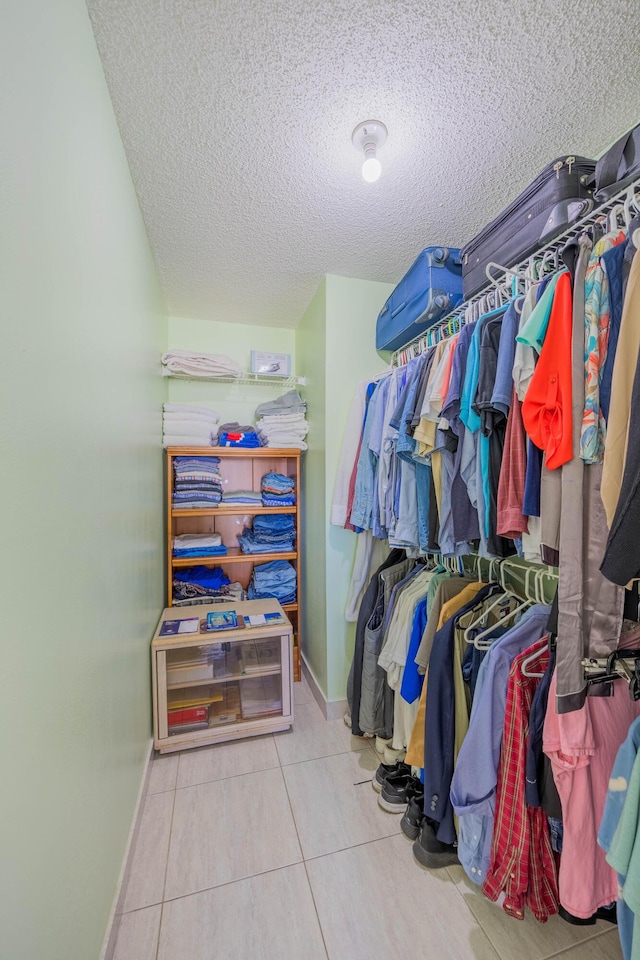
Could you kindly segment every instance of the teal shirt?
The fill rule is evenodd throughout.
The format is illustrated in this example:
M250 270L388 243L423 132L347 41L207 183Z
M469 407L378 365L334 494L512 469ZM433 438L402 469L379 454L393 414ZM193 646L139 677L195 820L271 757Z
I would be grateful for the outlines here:
M556 285L561 274L568 272L564 269L552 277L540 298L523 327L515 338L519 342L530 346L540 355L546 334L553 302Z

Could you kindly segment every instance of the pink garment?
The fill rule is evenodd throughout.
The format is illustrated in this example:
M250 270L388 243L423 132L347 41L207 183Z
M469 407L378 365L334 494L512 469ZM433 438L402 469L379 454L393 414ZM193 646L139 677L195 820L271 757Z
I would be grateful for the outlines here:
M519 538L524 534L529 532L528 519L522 512L525 486L527 461L526 456L526 440L521 411L521 402L513 388L511 406L507 423L498 489L497 504L497 535L512 539Z
M560 715L556 713L556 673L551 684L543 737L544 752L550 758L555 782L562 805L564 832L559 874L559 895L562 906L572 914L581 918L589 918L601 907L616 901L618 894L617 873L606 863L604 851L597 845L597 834L603 814L610 774L619 748L626 736L630 725L640 713L640 702L631 701L628 684L621 680L613 682L614 695L610 697L588 697L582 710ZM635 631L621 639L620 647L636 646L640 633Z
M449 388L451 376L453 360L459 337L459 333L450 339L450 347L448 352L441 390L442 405L443 405L447 396Z
M358 444L355 459L350 478L348 490L348 497L346 514L346 518L344 524L344 529L355 532L357 528L351 523L350 518L355 496L355 490L358 464L362 443L362 433Z

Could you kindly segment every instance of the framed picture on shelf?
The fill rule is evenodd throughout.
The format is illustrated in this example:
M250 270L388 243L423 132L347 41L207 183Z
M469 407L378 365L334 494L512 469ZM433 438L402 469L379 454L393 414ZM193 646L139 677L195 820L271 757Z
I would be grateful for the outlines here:
M291 376L291 355L287 354L251 351L251 372L265 376Z

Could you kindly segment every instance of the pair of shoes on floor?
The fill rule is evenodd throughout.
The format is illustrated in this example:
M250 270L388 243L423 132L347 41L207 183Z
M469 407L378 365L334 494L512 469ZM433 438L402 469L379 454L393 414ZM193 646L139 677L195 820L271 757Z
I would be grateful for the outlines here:
M445 844L437 839L434 822L425 817L420 828L420 833L413 845L414 858L423 866L433 869L456 865L459 861L457 854L457 844Z
M388 774L382 784L378 799L379 806L387 812L395 814L403 814L409 801L414 799L420 804L424 804L424 787L420 780L412 775L411 768L404 764L399 764L404 769L396 773Z
M392 744L392 738L386 739L376 736L374 745L377 754L380 758L383 764L390 766L398 762L404 761L406 752L404 749L398 750L393 749Z
M378 793L380 793L387 777L402 774L411 774L411 767L402 762L396 762L391 764L381 763L378 767L372 780L373 789Z

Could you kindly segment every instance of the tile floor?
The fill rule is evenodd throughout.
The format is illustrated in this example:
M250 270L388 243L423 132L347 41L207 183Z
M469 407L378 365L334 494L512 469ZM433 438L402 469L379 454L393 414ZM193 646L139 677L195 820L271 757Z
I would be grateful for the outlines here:
M556 918L543 926L530 918L518 923L481 896L459 867L429 872L414 863L410 842L400 833L400 817L381 811L370 782L379 760L369 743L352 737L341 719L326 723L305 682L295 685L296 719L293 731L156 758L152 763L136 841L131 858L113 960L351 960L375 960L386 956L457 960L621 960L617 931L603 921L592 927L573 927Z

